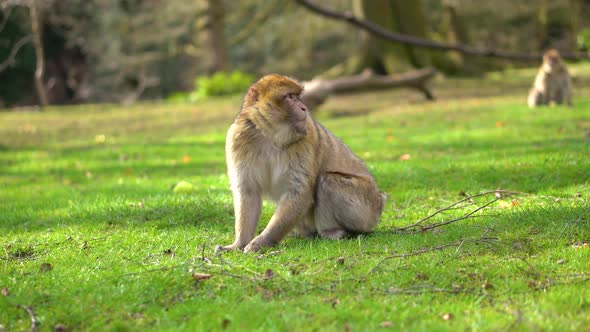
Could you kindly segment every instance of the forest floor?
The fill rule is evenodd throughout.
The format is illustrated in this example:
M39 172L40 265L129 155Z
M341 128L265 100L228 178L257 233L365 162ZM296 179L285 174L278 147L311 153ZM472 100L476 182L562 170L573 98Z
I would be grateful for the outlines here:
M241 96L215 99L192 105L151 103L130 106L98 105L51 108L44 112L0 112L0 330L30 330L34 325L43 330L220 330L355 331L385 329L402 330L589 330L590 316L590 65L571 65L576 87L574 107L547 107L530 110L525 97L536 70L513 70L490 74L480 79L437 79L433 90L438 98L435 102L424 101L419 93L407 89L333 97L314 116L365 160L381 189L390 196L380 223L373 234L337 241L289 237L279 245L260 254L227 253L215 256L213 247L233 241L233 204L225 172L224 133L238 110ZM445 210L420 224L400 230L457 201L486 192ZM188 193L175 193L171 187L182 180L194 185ZM273 213L273 204L265 202L260 230ZM498 194L497 189L514 192Z

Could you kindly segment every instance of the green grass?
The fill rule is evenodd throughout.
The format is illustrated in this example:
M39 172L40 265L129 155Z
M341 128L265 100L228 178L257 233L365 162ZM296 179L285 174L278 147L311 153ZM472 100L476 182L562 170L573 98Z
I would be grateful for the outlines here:
M213 246L233 241L233 206L224 164L224 133L237 111L240 97L213 100L194 105L82 106L50 109L45 112L0 112L0 287L8 290L0 298L0 330L29 330L32 319L24 308L30 307L43 331L60 326L72 330L226 330L355 331L384 329L407 330L590 330L590 202L590 65L573 66L577 88L573 108L553 107L528 110L524 98L535 70L517 70L489 75L484 79L439 79L436 83L437 102L429 103L412 91L381 92L332 98L316 117L364 159L389 198L381 223L373 234L340 241L289 238L263 255L235 253L214 256ZM493 203L470 218L425 232L397 233L391 230L411 223L468 195L500 188L528 193ZM450 220L493 200L493 195L476 199L475 204L449 210L426 223ZM195 185L194 194L176 194L169 188L183 179ZM271 216L274 206L265 202L260 230ZM208 280L194 281L194 272L212 275ZM410 160L399 160L406 153Z

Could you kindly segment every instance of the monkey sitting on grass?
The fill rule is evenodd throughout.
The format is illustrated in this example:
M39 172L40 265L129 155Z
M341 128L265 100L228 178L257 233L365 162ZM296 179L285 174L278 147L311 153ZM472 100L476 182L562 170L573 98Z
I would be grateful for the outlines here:
M528 103L529 107L533 108L540 105L547 105L553 102L556 104L566 103L572 107L571 95L572 91L572 85L569 73L558 51L553 49L547 51L543 57L543 62L537 74L534 84L529 93L528 98Z
M216 251L237 250L252 252L275 245L293 229L303 236L319 236L329 239L340 239L354 234L370 232L378 222L384 206L386 195L380 192L374 179L361 159L354 154L345 144L312 118L307 108L301 101L302 85L289 78L275 74L262 77L249 88L240 111L227 133L226 144L226 158L235 211L235 240L231 245L217 247ZM259 235L255 234L261 212L262 196L268 197L277 203L276 209L266 228Z

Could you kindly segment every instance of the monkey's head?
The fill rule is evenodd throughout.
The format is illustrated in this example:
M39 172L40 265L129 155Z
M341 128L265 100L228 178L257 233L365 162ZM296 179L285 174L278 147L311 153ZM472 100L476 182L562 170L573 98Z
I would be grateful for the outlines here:
M551 50L546 51L543 56L543 67L545 72L550 73L557 70L561 68L562 64L562 60L560 55L558 51L554 49L549 49Z
M247 111L249 119L261 130L266 134L275 138L282 143L289 143L306 135L306 123L308 116L308 109L300 99L303 88L299 83L289 78L275 74L271 74L263 77L253 84L249 89L243 101L242 109Z

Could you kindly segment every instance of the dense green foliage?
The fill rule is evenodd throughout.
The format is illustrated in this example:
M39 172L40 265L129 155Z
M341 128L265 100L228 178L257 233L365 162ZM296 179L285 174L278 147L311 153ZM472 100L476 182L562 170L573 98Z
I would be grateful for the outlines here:
M426 103L412 91L379 92L333 98L315 116L366 160L381 188L390 195L381 223L373 234L340 241L290 238L262 255L232 252L215 257L213 245L229 243L233 237L233 208L224 165L224 134L238 109L239 97L212 98L193 105L88 106L50 109L46 112L0 113L0 325L7 330L28 330L32 313L44 331L62 327L71 330L226 330L359 331L390 327L394 330L584 330L590 326L590 247L590 185L590 91L586 80L590 67L576 66L571 69L578 78L574 107L526 108L524 99L535 69L494 74L485 80L442 80L437 83L438 102ZM524 193L497 201L468 218L427 232L408 233L391 232L468 195L500 188ZM494 199L493 195L474 199L473 203L444 212L425 224L456 218ZM192 193L175 193L170 186L185 180L194 186ZM272 214L273 204L264 203L261 229Z
M234 71L230 73L218 72L210 76L200 76L195 79L193 91L187 93L179 92L175 93L168 97L168 101L175 102L197 102L213 96L220 96L236 94L243 94L255 79L253 75L243 73L239 71Z

